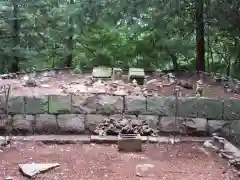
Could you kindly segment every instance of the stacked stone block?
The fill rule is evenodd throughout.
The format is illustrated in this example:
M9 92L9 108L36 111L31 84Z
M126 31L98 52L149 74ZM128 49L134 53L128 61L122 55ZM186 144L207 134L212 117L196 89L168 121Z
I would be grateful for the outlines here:
M99 94L81 94L77 95L53 95L37 97L10 97L8 105L8 111L10 116L9 120L8 124L14 133L29 134L65 134L75 133L73 134L93 133L94 129L103 119L113 117L121 120L125 118L132 119L140 122L144 120L148 122L152 128L160 130L160 133L176 132L180 131L175 122L177 115L179 122L187 124L188 132L194 129L198 131L213 132L219 132L228 135L240 136L240 100L234 99L221 100L208 98L180 97L177 103L175 97L171 97L150 96L146 97L142 96L115 96ZM4 100L2 96L0 99L0 109L4 109Z

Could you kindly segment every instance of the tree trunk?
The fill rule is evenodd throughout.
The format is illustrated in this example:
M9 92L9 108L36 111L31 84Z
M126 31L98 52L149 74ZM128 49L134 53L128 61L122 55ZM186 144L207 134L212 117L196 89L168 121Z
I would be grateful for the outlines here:
M13 6L13 18L14 16L13 25L13 37L14 35L13 42L14 40L13 46L14 44L13 52L14 58L13 56L13 61L10 68L10 72L18 72L20 70L19 65L20 58L19 56L20 40L20 34L19 36L20 30L20 25L18 17L18 6L14 1Z
M204 27L203 10L203 0L196 0L196 71L205 71L205 55L204 38Z
M165 48L170 57L171 57L173 65L174 71L177 72L179 71L179 65L177 61L178 59L176 55L169 50L167 46Z
M65 64L64 62L65 67L70 67L72 66L73 52L73 18L71 17L69 17L68 27L69 29L69 37L67 41L67 48L68 54L65 59ZM70 5L74 4L74 0L70 0Z

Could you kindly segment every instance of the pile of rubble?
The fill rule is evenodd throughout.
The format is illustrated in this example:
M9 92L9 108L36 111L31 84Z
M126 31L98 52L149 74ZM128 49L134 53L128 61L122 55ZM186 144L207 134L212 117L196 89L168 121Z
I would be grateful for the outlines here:
M104 119L96 128L94 132L99 135L101 136L112 135L118 135L119 133L124 134L139 134L143 136L157 136L158 132L150 127L148 123L146 121L142 121L130 119L117 120L113 118L108 118L110 119Z
M209 140L205 141L204 146L204 147L209 148L210 148L216 152L222 157L228 160L230 164L236 168L238 170L240 170L240 150L232 144L229 141L222 137L220 137L214 134L212 138L212 140Z

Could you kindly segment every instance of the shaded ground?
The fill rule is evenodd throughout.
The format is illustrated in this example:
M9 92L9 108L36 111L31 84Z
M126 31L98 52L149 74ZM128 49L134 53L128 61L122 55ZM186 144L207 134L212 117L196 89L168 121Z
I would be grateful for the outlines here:
M22 143L18 142L9 149L0 152L0 180L7 176L12 176L14 180L22 180L26 179L19 173L17 165L20 163L30 163L34 162L38 163L49 162L47 163L56 162L60 163L60 167L37 176L35 180L104 180L108 179L115 180L151 180L220 180L236 180L238 179L232 168L228 166L227 162L214 154L207 151L202 148L202 144L192 143L184 143L172 145L167 144L161 145L144 145L144 151L141 153L119 153L117 150L116 145L97 145L93 144L87 145L48 145L37 143ZM150 178L142 177L144 178L137 177L135 173L135 167L139 164L151 164L156 165L152 172L153 172L154 176Z
M52 74L47 77L40 76L36 78L37 83L39 87L24 87L24 81L22 78L16 79L0 80L0 86L4 84L12 84L12 90L11 95L18 96L33 96L55 94L65 94L72 93L77 94L82 92L85 93L87 92L92 93L101 92L101 93L105 92L111 94L113 92L112 87L115 81L106 81L105 85L97 87L88 87L84 86L84 82L91 77L91 74L83 74L85 75L78 74L74 74L70 72L62 72L56 75L52 75ZM223 99L236 98L240 99L240 95L232 92L225 92L223 86L220 84L213 83L211 79L209 78L205 80L204 91L204 96L209 97ZM134 89L131 84L129 84L122 82L114 86L120 87L121 86L127 94L135 94L140 92L144 93L144 87L140 86ZM172 96L174 91L175 85L170 85L172 86L167 86L154 90L154 93L159 95L166 96ZM178 76L177 78L183 80L191 80L194 84L198 79L198 78L190 74L182 76ZM195 91L183 88L182 89L182 96L195 96ZM147 80L154 79L163 81L168 84L164 79L157 76L149 76ZM125 76L124 80L126 81L127 77Z

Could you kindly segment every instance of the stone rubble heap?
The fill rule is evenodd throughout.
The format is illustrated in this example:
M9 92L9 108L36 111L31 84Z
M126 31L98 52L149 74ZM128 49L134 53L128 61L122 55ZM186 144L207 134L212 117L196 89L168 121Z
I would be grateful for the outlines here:
M96 128L95 133L102 136L109 135L116 135L120 133L123 134L139 134L145 136L157 136L157 130L152 129L149 125L147 121L142 121L131 119L124 119L120 121L116 119L112 118L107 118L109 119L104 119Z
M212 139L213 140L209 140L205 141L204 145L206 148L210 148L216 152L219 153L220 156L227 159L231 165L232 165L238 170L240 170L240 150L232 144L227 140L224 138L214 135Z

